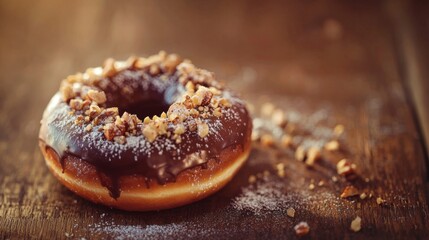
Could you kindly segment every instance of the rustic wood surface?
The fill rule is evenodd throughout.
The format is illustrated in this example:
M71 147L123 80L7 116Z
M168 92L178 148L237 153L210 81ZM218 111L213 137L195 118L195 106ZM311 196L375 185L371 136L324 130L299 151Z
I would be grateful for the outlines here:
M426 239L429 233L428 181L424 136L428 137L428 76L429 5L423 2L369 1L298 1L289 3L258 1L128 1L124 3L109 1L57 1L45 0L32 2L4 0L0 4L0 239L82 239L115 238L120 239L151 238L264 239L296 238L293 226L301 221L307 221L311 228L308 238L341 239ZM69 74L99 65L107 57L123 59L130 55L146 55L156 53L161 49L177 53L192 60L198 66L209 69L257 107L263 102L271 102L298 116L297 126L314 124L314 135L318 129L330 129L338 123L345 125L345 132L341 139L342 152L325 157L313 170L294 160L293 152L265 148L256 144L247 163L231 183L218 193L202 201L176 209L145 213L129 213L95 205L78 197L59 184L47 170L37 144L39 121L49 99L58 89L60 80ZM362 191L372 192L374 197L364 200L339 198L342 188L350 183L342 179L336 183L330 179L335 173L335 162L344 156L357 164L361 179L369 178L369 182L362 181L354 182ZM350 230L350 222L357 216L362 217L362 231L355 233ZM248 183L248 177L267 170L271 173L253 185ZM276 177L273 165L280 162L285 163L285 178ZM288 206L297 210L294 219L286 215ZM382 206L376 204L376 196L388 201ZM316 186L313 191L308 188L312 180ZM322 180L326 183L320 188L317 183Z

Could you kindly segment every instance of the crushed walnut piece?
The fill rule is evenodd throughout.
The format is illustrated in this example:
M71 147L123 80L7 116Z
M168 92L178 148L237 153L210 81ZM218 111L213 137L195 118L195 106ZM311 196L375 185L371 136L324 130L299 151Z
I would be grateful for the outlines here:
M102 104L106 102L107 99L105 93L102 91L93 90L89 90L87 93L87 95L89 98L89 99L94 101L98 104Z
M357 188L353 186L347 186L343 191L340 196L342 198L347 198L359 195L359 192Z
M287 134L286 134L282 136L280 142L281 146L287 148L292 146L293 144L293 140L292 136L291 136Z
M306 150L301 144L300 147L299 145L295 151L295 159L299 161L304 161L306 157L307 153L306 154Z
M276 165L277 175L282 178L285 176L285 167L284 163L279 163L277 164Z
M376 201L378 205L382 205L386 204L387 201L381 198L382 197L378 197L377 196Z
M324 147L326 150L331 151L335 151L339 150L339 146L340 146L338 141L337 140L333 140L328 142L327 142Z
M358 215L351 223L350 228L352 231L357 232L361 230L361 219Z
M306 235L310 232L310 228L308 224L306 223L308 222L301 222L294 226L294 229L297 236L301 237Z
M270 134L263 134L261 137L261 144L264 146L269 147L273 146L275 142L273 136Z
M335 126L333 132L336 137L338 137L342 135L344 131L344 129L345 129L343 125L339 124Z
M257 179L255 175L250 175L248 179L248 181L250 184L255 183Z
M321 159L321 153L319 148L314 146L313 146L308 149L307 154L306 165L312 167L310 166L314 166L315 162Z
M294 218L295 216L295 212L296 212L294 208L289 207L286 212L287 214L287 216Z
M336 166L337 168L337 172L339 175L346 176L346 177L356 173L356 165L352 163L350 163L347 159L343 159L339 161Z

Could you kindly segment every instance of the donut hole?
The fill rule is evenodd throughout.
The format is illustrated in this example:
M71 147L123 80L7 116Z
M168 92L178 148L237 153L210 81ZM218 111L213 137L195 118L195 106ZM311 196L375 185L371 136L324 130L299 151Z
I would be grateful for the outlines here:
M166 85L158 85L158 88L153 87L137 93L132 99L121 105L117 104L119 111L121 115L126 112L137 115L139 119L143 120L144 118L149 117L151 118L155 115L160 116L164 112L166 113L171 105L186 91L183 86L177 83L173 82L166 82L168 83L161 82Z
M151 117L151 118L155 115L160 116L162 112L167 112L171 104L167 103L167 102L154 99L150 99L146 100L133 103L123 108L119 108L119 111L121 115L125 112L129 112L128 113L137 115L138 118L143 120L146 117Z

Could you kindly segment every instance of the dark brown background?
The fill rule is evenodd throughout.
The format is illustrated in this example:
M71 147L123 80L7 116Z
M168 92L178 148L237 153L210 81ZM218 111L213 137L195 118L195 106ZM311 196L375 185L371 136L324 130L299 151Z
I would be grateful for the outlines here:
M336 239L427 238L429 233L427 170L424 136L429 137L428 93L429 59L429 5L427 1L297 1L293 2L241 1L131 1L121 3L112 1L22 1L2 0L0 6L0 238L24 239L93 238L105 237L112 238L169 238L181 232L183 238L294 238L293 226L300 221L307 221L311 227L310 237ZM296 109L305 117L323 108L328 112L328 121L345 124L349 158L357 163L363 176L371 178L368 188L388 201L388 206L379 207L374 199L363 202L359 209L355 202L337 198L342 188L334 183L309 193L307 189L309 179L329 180L330 175L317 170L309 170L288 156L283 160L287 165L284 183L286 193L297 199L289 204L297 209L296 218L288 218L283 211L267 211L259 215L234 209L230 204L247 184L247 176L270 168L269 152L255 149L245 167L224 190L196 204L168 211L145 213L127 213L94 205L76 196L60 185L48 171L37 146L37 133L42 112L51 96L58 90L60 80L69 74L99 65L108 57L124 59L130 55L146 55L156 53L161 49L175 52L212 71L247 99L257 104L264 95L286 109ZM357 215L362 217L363 229L357 234L349 230L350 221Z

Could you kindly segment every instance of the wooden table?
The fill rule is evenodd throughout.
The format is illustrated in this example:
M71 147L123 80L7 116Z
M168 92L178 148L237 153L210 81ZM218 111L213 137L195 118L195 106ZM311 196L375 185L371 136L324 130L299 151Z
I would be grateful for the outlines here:
M109 1L58 1L46 0L31 2L5 0L0 5L0 239L82 239L112 238L123 239L146 238L150 239L175 238L179 232L183 238L228 239L296 239L293 225L306 220L311 229L307 238L346 239L399 239L429 238L427 150L424 139L429 140L428 89L429 65L429 3L421 1L402 2L398 1L299 1L287 3L259 1L148 1L128 1L124 3ZM51 96L58 90L60 80L69 74L99 65L108 57L123 59L130 55L146 55L156 53L162 48L193 60L196 65L209 69L257 107L263 101L273 102L295 116L296 124L310 124L314 119L315 129L330 129L337 124L345 125L345 132L341 138L342 153L326 157L312 170L294 159L292 150L279 154L279 148L268 149L256 144L246 165L224 189L209 198L188 206L159 212L132 213L109 209L83 200L58 183L46 168L37 144L38 130L42 112ZM335 162L344 156L357 164L360 178L369 180L358 187L374 196L368 199L343 199L338 196L349 181L332 182L331 177L335 175ZM350 222L357 216L362 217L362 230L356 233L350 230ZM285 163L285 178L277 178L273 165L280 162ZM262 174L266 169L270 173L255 184L248 184L248 176ZM294 218L288 217L285 210L291 206L297 211ZM376 197L385 199L387 204L377 205ZM313 180L316 189L308 189ZM319 181L324 181L324 186L318 186Z

